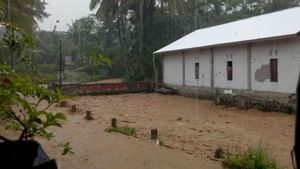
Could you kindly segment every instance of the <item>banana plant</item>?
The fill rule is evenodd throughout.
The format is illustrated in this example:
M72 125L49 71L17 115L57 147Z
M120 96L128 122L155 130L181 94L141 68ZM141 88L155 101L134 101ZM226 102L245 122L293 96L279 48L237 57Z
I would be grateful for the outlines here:
M109 67L110 68L112 68L112 60L108 57L103 55L96 52L91 52L90 55L90 64L93 70L93 73L95 77L96 73L99 73L101 69L101 66L105 65Z

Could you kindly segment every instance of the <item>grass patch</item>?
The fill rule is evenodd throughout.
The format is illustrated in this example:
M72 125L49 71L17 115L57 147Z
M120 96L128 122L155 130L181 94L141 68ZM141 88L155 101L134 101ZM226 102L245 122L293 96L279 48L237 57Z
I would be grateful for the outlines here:
M125 134L125 135L136 136L137 132L135 131L137 131L136 128L130 127L126 126L128 127L122 127L112 128L112 127L105 129L105 131L110 133L113 132Z
M226 155L224 161L224 168L227 169L278 169L280 168L276 162L276 161L271 159L268 155L266 151L262 148L248 148L245 152L238 154L231 155L229 154Z

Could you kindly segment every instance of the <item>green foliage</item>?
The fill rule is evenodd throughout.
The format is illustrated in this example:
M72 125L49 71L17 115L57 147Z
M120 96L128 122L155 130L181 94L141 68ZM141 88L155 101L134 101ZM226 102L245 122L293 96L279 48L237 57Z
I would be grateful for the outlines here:
M224 167L227 169L278 169L280 168L276 162L270 158L265 150L259 147L260 148L250 148L243 153L239 154L230 155L226 155L224 161Z
M65 142L67 143L60 143L58 146L62 148L63 148L62 156L63 155L72 154L74 154L73 148L71 147L69 142Z
M5 10L1 11L5 15L1 15L3 21L0 22L1 27L5 33L2 37L1 46L9 50L11 63L10 67L4 62L0 63L0 119L2 123L6 128L21 132L19 140L26 140L33 139L37 136L48 139L53 138L53 133L46 130L50 127L62 127L62 125L66 119L65 115L62 113L57 113L49 112L48 109L55 103L64 98L59 91L51 91L40 85L24 74L20 75L13 68L14 63L13 61L15 54L19 60L19 62L31 68L33 79L37 77L37 74L32 63L30 58L28 56L28 51L33 49L34 45L32 36L30 35L37 25L35 19L41 20L45 16L44 9L45 2L37 0L25 0L23 1L17 1L8 5L6 1L1 1L0 5L4 6ZM69 143L64 145L64 153L72 152ZM2 55L1 60L5 60ZM8 17L8 14L14 17Z
M102 33L106 31L102 28L101 23L93 16L88 16L74 21L69 25L69 30L66 32L60 32L55 29L51 32L43 31L36 32L37 40L37 49L30 52L32 56L32 62L36 64L40 73L50 75L56 77L59 70L59 49L58 42L62 40L62 50L63 62L68 64L63 64L63 69L66 78L65 81L70 82L85 82L94 79L98 80L103 77L103 75L110 71L112 61L108 58L112 58L116 55L111 53L107 50L103 51L103 37ZM52 65L50 67L46 65ZM92 51L98 51L96 52L91 52Z
M33 46L33 41L31 36L29 36L25 33L20 31L19 28L9 23L6 23L2 22L1 25L5 25L6 27L6 33L4 34L3 41L5 41L5 44L8 44L8 48L13 49L11 50L16 51L18 56L22 56L23 52L24 54L24 50L27 46L27 48L32 48Z
M112 60L108 57L100 54L96 52L91 52L90 55L91 59L90 64L94 72L94 74L99 73L100 69L101 71L100 66L103 65L101 66L105 65L110 66L108 67L112 68Z
M113 132L121 133L127 135L135 136L137 134L136 132L136 128L125 126L127 127L122 127L112 128L112 127L105 129L105 131L110 133Z
M74 61L78 63L78 64L86 61L86 57L91 54L89 53L92 51L98 51L102 48L102 44L101 41L103 41L101 35L98 34L100 27L100 22L96 20L96 19L93 15L85 17L76 20L69 25L69 29L63 41L67 41L68 43L69 49L71 49L71 53L67 54L72 56Z
M1 41L2 46L7 48L10 50L11 58L15 53L17 57L17 58L24 62L28 65L32 66L30 59L27 57L26 56L26 50L28 49L32 49L34 45L32 36L29 35L23 31L18 27L11 23L3 22L5 21L0 21L0 25L3 26L4 26L4 30L5 32Z
M57 127L61 127L62 124L66 119L63 113L56 113L48 112L49 107L63 98L59 91L50 91L43 87L31 81L29 77L20 76L12 70L6 65L2 64L0 67L0 119L4 121L7 128L12 130L21 131L21 135L19 139L24 140L32 139L33 137L38 136L49 139L53 137L52 133L47 131L46 129L52 126Z
M67 73L66 74L66 81L74 83L80 83L85 82L96 81L101 80L101 79L105 73L106 72L102 70L108 70L105 68L112 68L112 60L108 57L100 54L96 52L91 52L89 56L89 65L85 66L83 66Z
M126 76L124 78L125 81L128 82L140 81L145 80L146 76L145 78L145 75L142 70L142 65L140 64L135 63L129 66L129 71L128 71Z
M32 34L38 27L38 21L42 21L43 19L44 18L50 16L45 12L46 6L46 2L43 0L11 0L9 5L7 0L2 0L1 3L2 3L2 7L1 11L3 12L1 16L0 15L1 20L12 23L20 28L27 33Z

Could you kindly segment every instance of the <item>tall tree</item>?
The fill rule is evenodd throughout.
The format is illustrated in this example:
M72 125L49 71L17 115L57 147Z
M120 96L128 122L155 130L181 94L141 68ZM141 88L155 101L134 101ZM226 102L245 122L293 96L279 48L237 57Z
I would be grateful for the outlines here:
M44 18L50 16L45 12L45 8L46 4L45 0L2 0L3 4L3 13L1 17L2 20L13 23L17 26L21 28L26 32L31 33L37 29L38 27L38 21L42 21L43 19Z
M104 22L104 25L107 25L109 29L108 30L108 34L107 41L110 41L112 36L113 30L112 26L114 25L113 22L117 20L117 24L118 36L122 54L127 56L128 59L129 48L128 50L128 43L126 37L126 24L127 24L126 20L126 16L128 11L128 7L135 1L133 0L91 0L90 5L90 9L93 10L97 8L98 8L96 14L97 17ZM111 45L111 42L106 44Z

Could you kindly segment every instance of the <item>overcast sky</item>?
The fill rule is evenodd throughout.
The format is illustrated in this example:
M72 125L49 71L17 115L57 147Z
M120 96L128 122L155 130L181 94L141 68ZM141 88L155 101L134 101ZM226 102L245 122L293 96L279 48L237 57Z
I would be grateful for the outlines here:
M89 4L90 0L47 0L45 1L49 4L46 6L46 10L50 15L52 15L47 18L41 23L39 25L42 30L53 30L54 25L56 24L56 20L60 20L60 22L57 26L57 30L67 30L68 26L65 24L69 24L76 19L78 19L89 14L94 13L91 11L89 11Z

